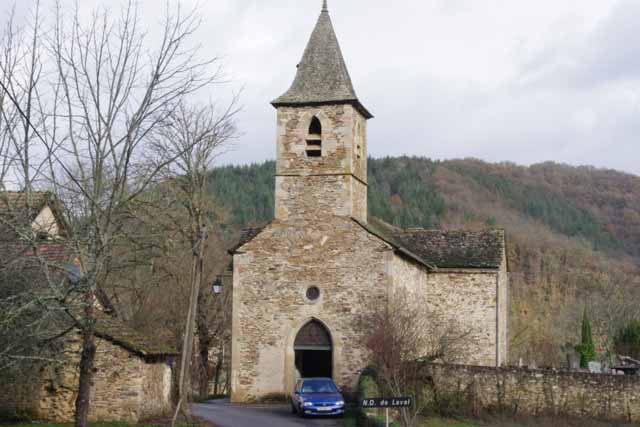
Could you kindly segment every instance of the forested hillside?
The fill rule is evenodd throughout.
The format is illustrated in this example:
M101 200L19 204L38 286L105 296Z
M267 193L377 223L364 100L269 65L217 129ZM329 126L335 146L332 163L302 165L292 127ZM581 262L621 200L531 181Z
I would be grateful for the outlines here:
M603 352L611 348L613 337L619 328L638 313L640 305L640 177L609 170L546 163L527 167L507 163L491 164L472 159L435 162L425 158L402 157L369 160L369 213L401 227L450 228L502 227L507 231L511 284L511 314L510 325L511 361L559 366L564 358L564 351L577 341L579 317L585 305L594 321L597 344ZM210 190L217 204L225 213L224 227L231 231L271 219L273 212L274 162L247 166L218 168L210 174Z

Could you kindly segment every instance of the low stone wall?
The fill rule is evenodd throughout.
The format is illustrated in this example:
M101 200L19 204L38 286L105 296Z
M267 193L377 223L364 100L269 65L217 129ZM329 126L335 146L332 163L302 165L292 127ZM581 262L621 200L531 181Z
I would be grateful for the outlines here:
M4 417L10 417L28 415L34 414L35 410L36 401L33 396L38 396L40 384L33 382L38 380L27 378L20 378L10 377L5 372L0 378L0 421ZM20 388L13 385L19 382L24 382Z
M542 415L546 414L636 422L640 422L640 377L542 370L533 370L518 368L495 368L453 365L432 365L433 378L436 392L442 395L449 393L463 393L472 411L497 410L513 414Z
M93 421L120 421L135 422L147 418L170 414L172 409L171 394L171 367L160 361L151 363L132 353L104 339L96 339L96 355L89 418ZM70 341L66 346L70 362L43 370L40 375L25 382L15 378L8 384L3 384L0 388L0 413L27 415L35 419L45 421L68 422L73 420L75 399L77 395L79 351L78 341Z

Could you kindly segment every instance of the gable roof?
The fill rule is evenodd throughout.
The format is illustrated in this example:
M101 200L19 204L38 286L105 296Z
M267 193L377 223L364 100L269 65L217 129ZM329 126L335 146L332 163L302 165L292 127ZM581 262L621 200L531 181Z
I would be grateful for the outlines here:
M20 192L0 192L0 265L6 265L12 262L21 260L26 261L39 259L52 263L64 263L70 260L72 252L68 244L62 239L58 238L66 235L67 228L59 213L59 203L52 193L35 191L30 193ZM34 223L46 207L50 208L54 216L57 233L54 238L47 238L43 239L31 233L37 232L39 228L34 228ZM26 237L23 233L28 233L30 237ZM38 237L33 241L31 237Z
M398 234L403 230L374 217L371 217L367 223L354 218L351 219L367 231L392 246L395 250L421 264L428 268L430 270L435 270L437 267L415 252L398 238Z
M173 346L169 345L161 340L149 337L125 325L121 320L104 313L98 311L96 325L96 336L106 340L144 358L154 358L168 356L174 356L179 353Z
M235 253L243 246L254 238L264 230L272 222L266 222L266 223L253 227L243 229L237 242L228 249L228 253L233 255Z
M373 234L384 240L397 250L419 262L431 269L446 268L492 269L499 269L502 265L505 242L504 230L499 229L473 230L448 230L402 229L391 225L375 217L370 217L367 224L354 219L359 224Z
M405 245L411 248L422 257L440 268L462 268L499 269L502 265L504 242L504 231L494 229L477 231L463 230L451 230L447 231L437 230L410 230L402 232L400 238Z
M499 269L502 265L505 243L504 229L468 230L446 230L404 229L391 225L380 219L370 216L367 222L350 218L368 232L384 241L401 254L424 266L430 270L453 268L466 269ZM238 241L228 252L233 254L263 231L269 223L256 227L244 229Z
M13 214L16 212L29 212L29 219L31 220L35 219L42 209L48 202L50 197L50 193L44 192L31 192L29 199L25 192L9 192L0 192L0 216L5 216ZM29 206L32 210L28 210Z
M0 230L2 233L2 240L6 240L15 238L15 229L18 227L30 227L46 206L49 207L54 216L57 226L63 235L67 229L66 224L60 213L60 203L52 193L41 191L34 191L29 193L8 191L6 192L0 192Z
M358 100L329 15L328 9L325 2L320 16L312 33L301 60L297 67L297 72L294 80L289 90L271 103L274 107L285 106L298 106L339 103L347 103L353 105L368 119L374 117Z

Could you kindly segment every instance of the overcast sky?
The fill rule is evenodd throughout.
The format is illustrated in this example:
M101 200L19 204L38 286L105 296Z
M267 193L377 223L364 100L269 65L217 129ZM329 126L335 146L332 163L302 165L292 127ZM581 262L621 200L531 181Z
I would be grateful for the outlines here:
M438 159L475 157L490 161L512 161L523 165L549 160L577 165L587 164L640 174L640 0L328 0L331 16L356 90L361 101L376 117L369 122L369 152L374 157L405 154L426 156ZM224 56L226 74L234 80L228 90L243 87L242 100L244 110L238 121L242 134L235 149L221 160L225 163L244 163L275 158L275 111L268 103L286 90L294 78L295 70L321 8L321 0L199 0L205 23L198 35L207 53ZM140 0L145 24L156 25L159 0ZM81 0L82 3L118 4L117 0ZM193 5L196 1L184 0L185 5Z

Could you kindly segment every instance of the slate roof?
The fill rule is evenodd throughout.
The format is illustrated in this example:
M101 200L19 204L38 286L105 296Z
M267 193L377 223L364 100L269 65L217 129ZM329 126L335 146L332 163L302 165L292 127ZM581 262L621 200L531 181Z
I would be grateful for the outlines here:
M233 254L237 252L237 250L250 241L264 230L270 223L270 222L258 226L250 228L243 229L237 243L232 246L228 251L229 254Z
M504 230L498 229L474 230L449 230L401 229L386 223L379 219L373 217L366 223L356 222L400 251L421 262L432 269L443 268L500 269L502 263L505 240Z
M107 314L98 312L96 324L96 335L144 358L154 358L168 356L174 356L179 353L174 347L167 344L158 339L152 338L144 335L125 325L122 321Z
M286 106L300 106L345 103L353 105L368 119L374 116L360 103L353 87L329 14L326 1L300 62L297 67L297 72L292 85L287 92L272 102L273 107Z
M452 268L467 269L501 269L505 244L505 237L504 230L500 229L470 230L445 230L403 229L394 226L374 217L369 217L368 222L364 222L354 218L351 219L370 233L385 241L401 254L419 263L431 270ZM232 254L259 234L268 224L243 230L239 242L228 251Z
M434 264L439 268L478 268L497 269L501 267L504 244L504 232L500 230L483 230L479 231L459 230L442 231L438 230L425 230L415 231L409 230L402 233L400 238L403 243L429 262Z

